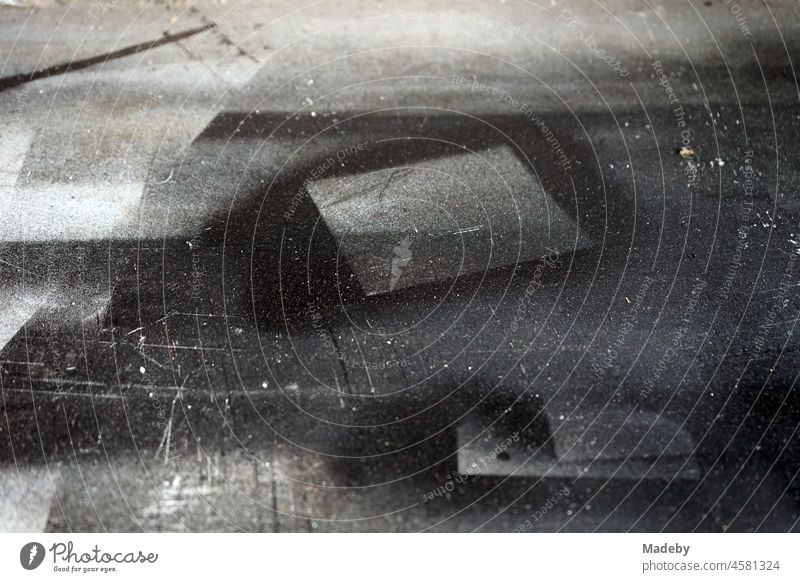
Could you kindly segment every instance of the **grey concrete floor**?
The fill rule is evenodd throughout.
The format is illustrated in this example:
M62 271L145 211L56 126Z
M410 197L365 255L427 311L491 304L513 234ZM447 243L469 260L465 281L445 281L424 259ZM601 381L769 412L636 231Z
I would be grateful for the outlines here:
M800 90L797 83L799 9L795 2L476 2L48 1L0 2L0 394L0 531L788 531L800 528L798 350Z

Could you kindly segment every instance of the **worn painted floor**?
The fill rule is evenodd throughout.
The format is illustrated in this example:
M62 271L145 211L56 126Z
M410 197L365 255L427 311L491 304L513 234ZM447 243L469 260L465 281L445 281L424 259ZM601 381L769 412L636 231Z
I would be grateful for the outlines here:
M349 2L300 4L280 1L65 2L0 2L0 389L0 531L784 531L800 529L800 425L798 320L800 275L800 116L798 7L795 3L667 2Z

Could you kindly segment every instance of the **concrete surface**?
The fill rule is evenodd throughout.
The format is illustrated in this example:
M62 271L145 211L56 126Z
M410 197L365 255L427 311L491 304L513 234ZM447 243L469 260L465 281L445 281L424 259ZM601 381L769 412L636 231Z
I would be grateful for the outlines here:
M792 2L444 2L80 1L32 0L0 4L0 205L0 313L0 489L0 531L514 531L530 519L533 531L797 531L800 527L798 353L799 172L798 5ZM563 228L551 254L541 255L541 206L504 205L490 174L476 169L471 181L474 198L487 206L521 258L488 260L486 240L464 248L472 266L460 270L458 252L437 242L422 254L383 206L378 221L354 201L321 202L318 188L355 176L381 176L403 167L437 167L457 182L476 160L454 163L452 147L469 152L515 152L495 168L517 193L542 192ZM378 294L356 257L367 255L383 266ZM362 142L371 156L350 155L317 173L340 148ZM406 194L440 195L449 187L417 178ZM447 209L472 223L476 203L449 199ZM349 253L343 234L353 227L370 232ZM463 469L488 456L491 470L463 476ZM431 233L442 225L433 215L412 209ZM540 509L565 487L570 493L544 514ZM420 138L447 141L444 150L419 146ZM384 203L382 194L369 187L358 195ZM406 141L406 147L377 147L385 139ZM496 449L516 432L513 448Z

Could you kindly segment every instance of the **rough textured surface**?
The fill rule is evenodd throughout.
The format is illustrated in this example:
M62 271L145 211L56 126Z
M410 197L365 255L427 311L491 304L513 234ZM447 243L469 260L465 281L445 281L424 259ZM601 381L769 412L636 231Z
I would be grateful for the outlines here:
M744 3L738 20L727 3L553 2L336 2L301 6L294 2L42 2L0 7L0 171L0 342L0 529L217 531L512 531L531 519L534 531L783 531L800 529L798 344L800 92L796 81L800 21L796 2ZM343 179L390 172L399 166L441 168L453 174L481 166L471 153L494 152L504 181L539 191L563 213L555 236L572 240L541 257L537 211L532 207L520 261L488 262L484 244L464 248L473 265L459 273L457 252L431 243L434 265L415 265L417 245L402 245L402 219L373 220L353 198L336 222L314 198ZM521 436L489 472L462 477L464 446L474 437L487 453L516 432ZM401 273L392 289L376 294L355 255L386 257L380 285L391 286L392 258ZM490 173L474 170L493 223L510 223ZM373 232L341 260L341 223ZM317 172L341 148L367 142L367 148ZM438 149L412 140L390 147L377 140L400 136L442 140ZM564 486L571 493L539 519L532 518ZM453 200L453 212L472 221L475 203ZM116 57L72 71L62 65L112 54ZM430 196L438 182L413 179L408 187ZM585 40L587 36L628 74L605 62ZM401 199L403 182L394 181L384 202ZM439 218L415 209L429 229L440 228ZM51 70L51 74L20 84L18 76ZM217 25L178 40L169 36ZM568 469L546 472L557 461Z

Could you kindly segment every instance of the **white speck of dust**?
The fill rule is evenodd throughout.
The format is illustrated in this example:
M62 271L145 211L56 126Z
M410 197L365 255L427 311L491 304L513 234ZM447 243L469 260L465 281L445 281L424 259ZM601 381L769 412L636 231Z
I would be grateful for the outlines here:
M139 370L141 374L143 374L147 371L146 370L144 366L140 366Z
M263 381L261 385L262 388L266 388L268 387L268 383L267 381Z

